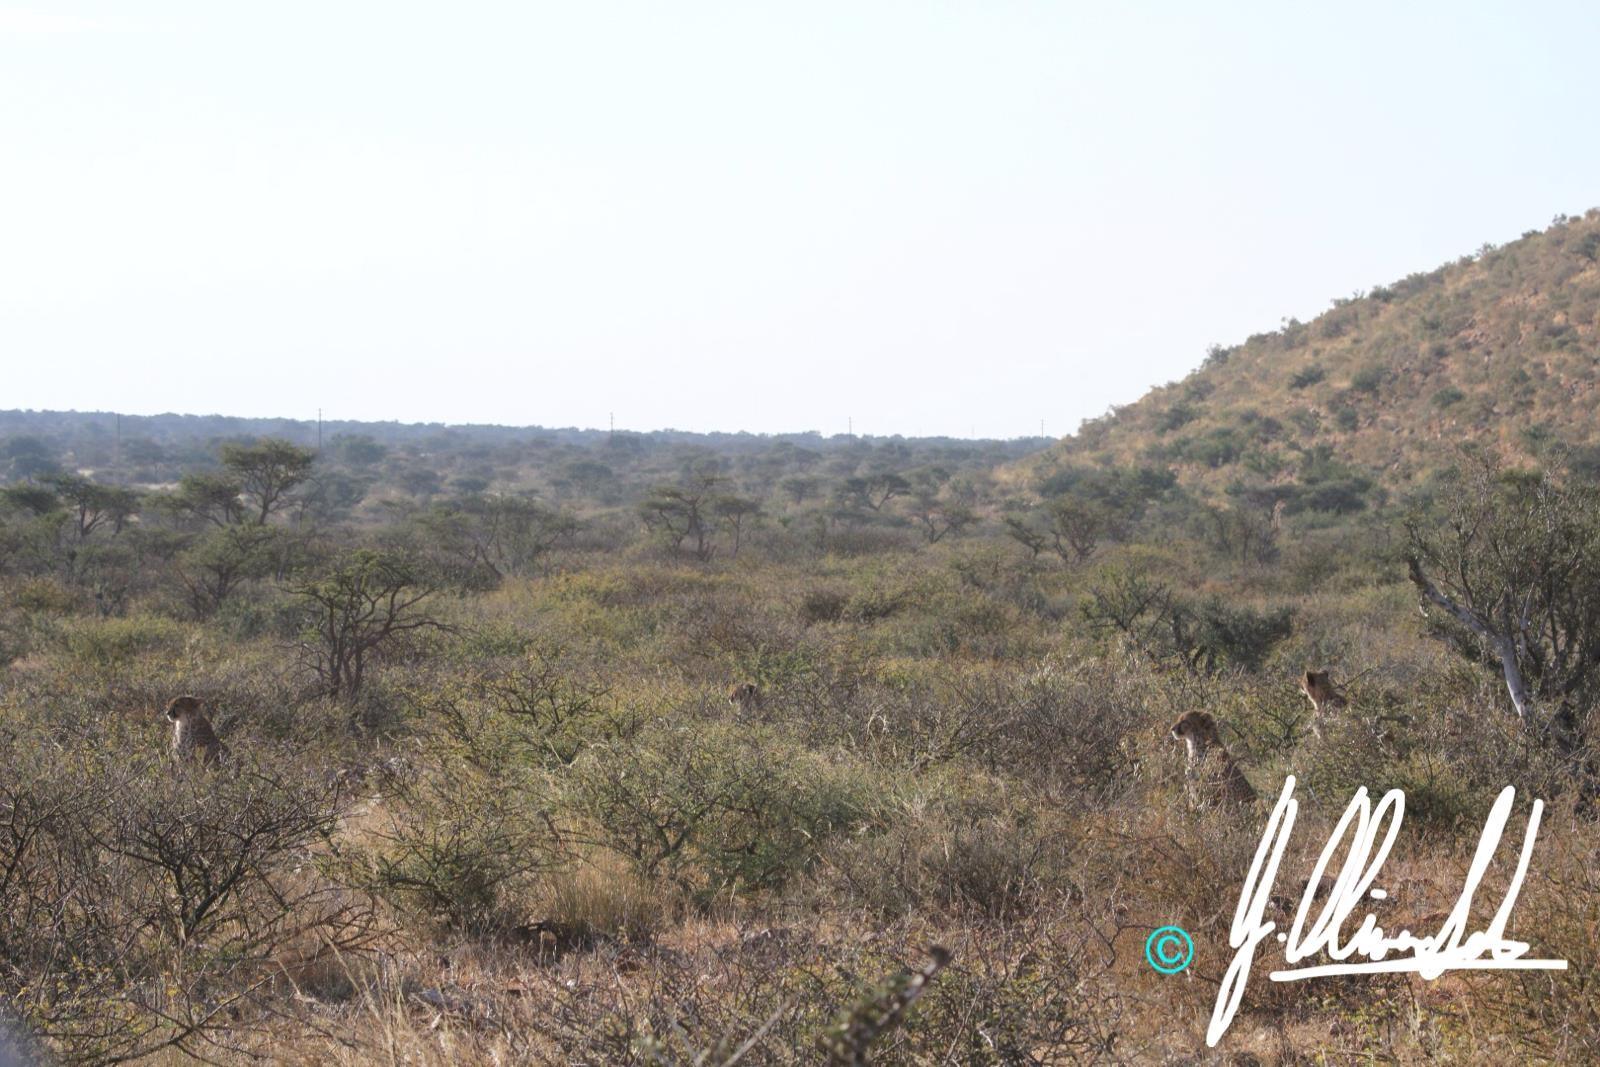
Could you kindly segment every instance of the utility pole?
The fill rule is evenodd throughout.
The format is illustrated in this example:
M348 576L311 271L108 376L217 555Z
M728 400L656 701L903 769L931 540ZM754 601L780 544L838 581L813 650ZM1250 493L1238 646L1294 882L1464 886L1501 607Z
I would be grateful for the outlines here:
M317 411L317 450L321 452L323 443L322 434L322 409L319 407Z
M853 417L847 415L847 435L853 437Z
M608 441L614 441L615 433L615 421L614 412L611 412L609 416L609 436Z

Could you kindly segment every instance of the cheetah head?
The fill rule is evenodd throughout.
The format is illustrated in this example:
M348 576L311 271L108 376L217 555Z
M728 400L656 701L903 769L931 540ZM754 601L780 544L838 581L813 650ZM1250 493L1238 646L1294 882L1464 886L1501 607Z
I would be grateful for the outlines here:
M199 713L203 703L197 698L190 695L185 695L174 698L165 708L165 715L167 719L175 723Z
M1171 728L1171 735L1175 740L1186 741L1192 739L1206 745L1214 743L1218 737L1215 719L1209 713L1202 711L1190 711L1178 718Z

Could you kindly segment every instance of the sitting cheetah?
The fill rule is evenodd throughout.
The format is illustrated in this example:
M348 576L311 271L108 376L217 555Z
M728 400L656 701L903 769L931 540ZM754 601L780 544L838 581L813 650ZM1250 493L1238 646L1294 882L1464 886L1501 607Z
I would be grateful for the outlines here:
M1180 717L1171 728L1171 737L1185 743L1187 750L1187 789L1191 802L1197 806L1208 807L1223 803L1248 804L1256 800L1256 794L1236 762L1220 741L1215 720L1210 714L1202 711L1191 711Z
M750 714L760 709L764 703L764 696L754 683L744 683L734 687L728 697L728 703L737 708L743 713Z
M1340 690L1332 683L1330 673L1326 671L1316 671L1306 670L1300 680L1300 687L1313 707L1312 731L1317 737L1321 738L1324 723L1330 712L1341 710L1347 706L1347 700Z
M174 698L166 707L165 715L173 724L172 748L174 760L180 763L197 759L204 766L213 766L227 759L228 751L216 735L209 719L202 711L203 703L196 697L185 695Z

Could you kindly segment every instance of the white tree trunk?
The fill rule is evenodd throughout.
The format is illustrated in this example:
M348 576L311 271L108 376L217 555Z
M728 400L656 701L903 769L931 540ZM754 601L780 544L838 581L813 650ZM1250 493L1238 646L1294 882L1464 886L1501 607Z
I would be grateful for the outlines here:
M1419 563L1414 558L1408 562L1410 578L1425 599L1443 609L1459 622L1487 642L1499 660L1509 695L1516 713L1524 728L1529 730L1533 726L1534 703L1517 661L1517 648L1515 635L1498 632L1476 613L1457 603L1439 589L1423 574Z

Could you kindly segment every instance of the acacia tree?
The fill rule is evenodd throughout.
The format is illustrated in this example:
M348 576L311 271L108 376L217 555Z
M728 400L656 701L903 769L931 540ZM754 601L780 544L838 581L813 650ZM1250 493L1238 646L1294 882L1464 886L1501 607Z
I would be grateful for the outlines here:
M1003 522L1006 533L1029 551L1031 560L1037 560L1039 554L1050 544L1047 536L1037 525L1032 522L1027 514L1005 515Z
M1234 505L1226 507L1207 506L1202 513L1203 529L1213 548L1220 554L1244 564L1271 562L1277 551L1276 535L1270 511Z
M121 533L128 521L138 510L139 498L136 492L125 487L99 484L77 474L62 474L45 479L68 509L73 519L77 542L84 542L95 530L105 526L113 535Z
M1465 657L1494 667L1503 677L1513 710L1527 731L1542 730L1559 721L1563 733L1581 725L1600 689L1600 489L1558 485L1546 474L1503 470L1485 462L1447 474L1441 498L1447 503L1439 518L1415 515L1406 521L1408 575L1438 633Z
M1211 675L1231 665L1258 671L1273 647L1291 633L1292 615L1286 607L1260 612L1245 607L1233 608L1214 596L1199 600L1181 595L1163 582L1121 568L1106 570L1081 604L1082 615L1092 628L1104 633L1119 633L1152 660L1178 663L1192 675Z
M761 506L757 501L732 495L726 495L714 499L712 506L713 515L731 532L733 538L732 555L737 556L741 547L744 524L748 521L758 518L761 514Z
M957 534L977 521L977 515L964 505L944 499L927 491L919 491L912 498L910 513L922 526L925 539L930 545L937 543L949 534Z
M251 502L255 524L264 525L272 514L288 504L287 494L309 477L316 453L280 439L266 438L249 445L233 443L223 445L220 456L224 468L238 484L241 492Z
M54 491L42 485L24 483L0 489L0 505L36 517L43 517L49 515L60 507L60 500Z
M365 497L375 480L373 476L365 474L355 475L341 471L324 469L302 483L285 510L294 526L305 525L316 519L332 522L347 519L352 511Z
M487 576L489 585L496 585L508 574L525 575L546 555L575 532L579 524L570 514L548 507L530 497L472 494L462 499L437 505L418 517L417 522L454 568L470 581L478 574Z
M208 531L197 539L178 559L176 573L186 589L192 609L197 617L204 618L214 613L243 583L272 574L277 557L278 529L251 525L235 525Z
M693 539L692 555L703 562L710 559L714 551L712 543L711 508L720 479L712 475L700 475L679 486L659 486L638 507L646 528L666 540L675 552L682 551L685 540Z
M158 498L159 503L169 511L190 519L224 527L243 521L245 514L240 496L243 487L238 481L226 475L211 473L189 473L181 477L177 491L169 496Z
M795 505L803 504L808 498L818 495L821 485L820 479L813 477L797 475L784 478L779 484L779 488L786 494Z
M1049 532L1053 550L1065 562L1083 562L1091 557L1103 539L1122 535L1121 525L1112 510L1097 502L1080 500L1070 496L1056 499L1049 507Z
M363 548L345 554L322 576L292 588L305 608L305 623L299 646L302 656L334 699L357 697L365 681L367 667L376 653L401 635L426 628L439 628L443 625L420 607L436 590L436 585L418 565L400 554Z
M1035 558L1048 547L1066 564L1083 563L1091 557L1103 540L1118 538L1125 534L1125 524L1112 508L1099 501L1066 495L1052 499L1042 511L1028 515L1006 517L1005 524L1009 535L1027 548Z
M849 478L836 490L839 503L851 507L863 507L878 513L891 499L911 493L913 487L907 479L896 473L882 471Z
M266 525L270 517L290 503L289 493L309 478L316 454L284 440L268 438L252 444L229 443L222 447L220 455L223 471L214 473L190 473L181 477L178 490L164 501L165 506L176 513L221 527L244 523Z
M60 569L67 580L75 583L83 580L83 561L109 538L119 535L139 508L139 495L128 488L97 483L80 475L63 473L42 476L38 483L13 486L0 491L0 510L23 517L23 522L11 530L3 554L29 556L39 569Z

